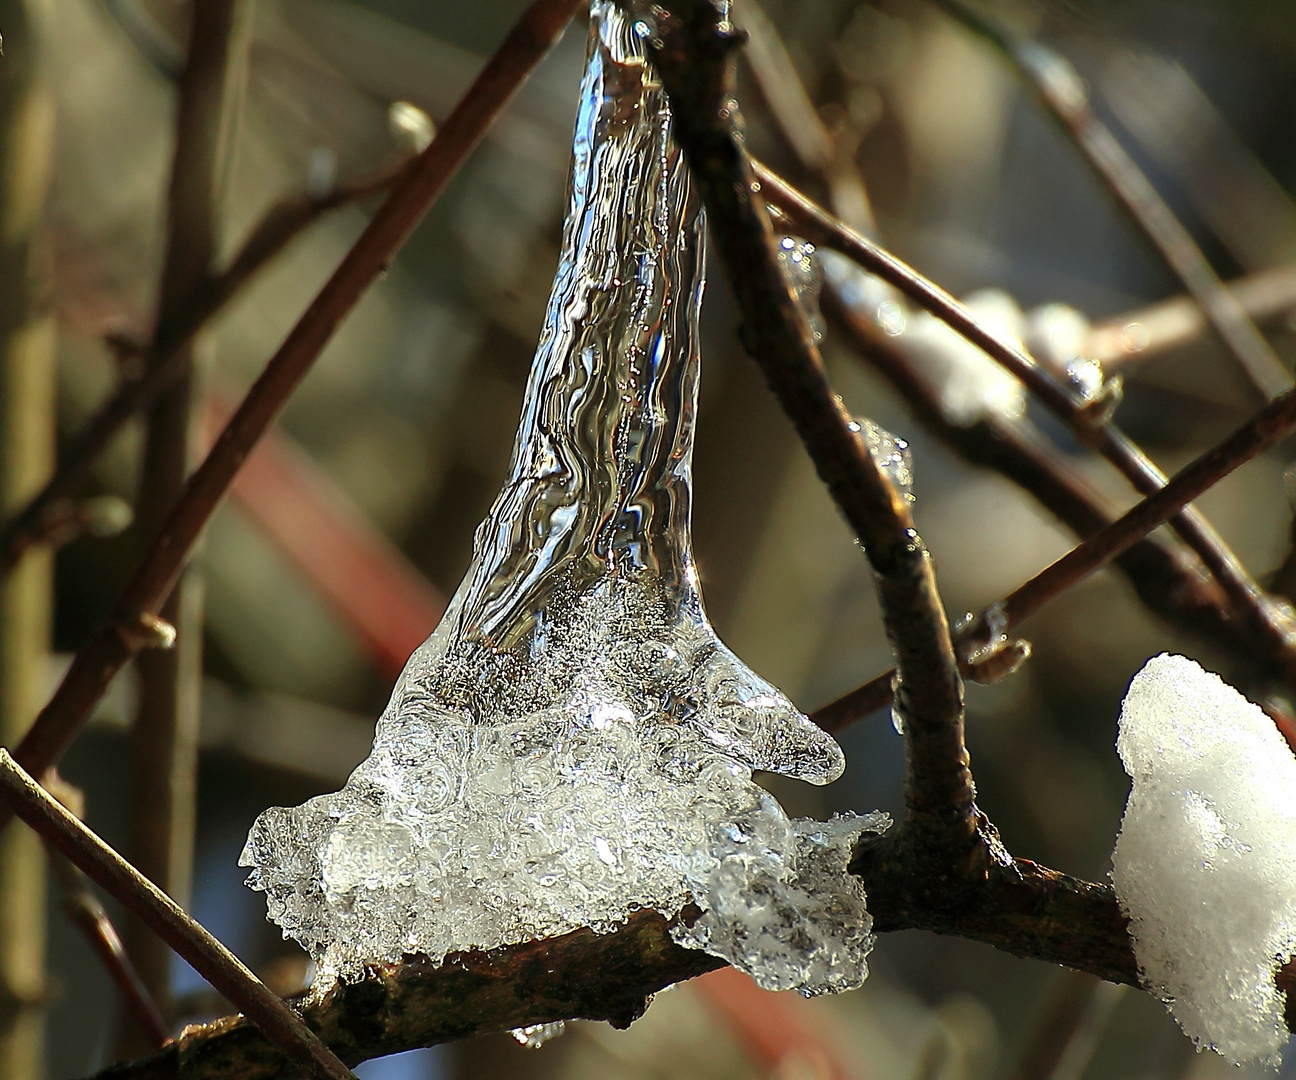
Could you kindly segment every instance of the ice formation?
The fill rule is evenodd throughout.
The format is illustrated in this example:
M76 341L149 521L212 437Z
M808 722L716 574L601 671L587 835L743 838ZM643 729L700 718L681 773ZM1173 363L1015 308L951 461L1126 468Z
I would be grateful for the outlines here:
M586 926L606 933L643 907L674 917L691 901L703 914L673 931L678 942L722 956L768 988L821 992L859 985L872 939L861 886L845 869L860 833L886 828L885 815L792 821L751 776L764 769L822 784L837 778L845 765L839 746L719 642L705 615L691 552L689 514L703 252L702 218L670 131L670 113L636 25L608 0L594 0L562 252L505 485L476 535L472 562L435 633L411 657L378 724L373 750L340 791L258 817L242 857L274 920L313 954L323 985L413 952L434 958L564 933Z
M1162 997L1179 1023L1198 1046L1210 1046L1232 1062L1275 1060L1289 1038L1274 973L1296 950L1296 758L1262 710L1188 658L1163 654L1151 660L1133 680L1122 707L1117 747L1133 785L1114 854L1112 876L1120 903L1129 916L1135 952L1146 986Z

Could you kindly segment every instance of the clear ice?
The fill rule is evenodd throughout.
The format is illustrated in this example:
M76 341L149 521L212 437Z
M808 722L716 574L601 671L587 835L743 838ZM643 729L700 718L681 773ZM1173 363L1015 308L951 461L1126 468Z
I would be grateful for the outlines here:
M1296 760L1268 716L1234 689L1184 656L1155 656L1133 680L1122 707L1117 748L1133 783L1113 858L1112 882L1127 916L1144 985L1162 997L1181 1026L1199 1047L1210 1046L1234 1064L1255 1060L1273 1063L1288 1040L1283 997L1274 984L1276 969L1296 952Z
M254 824L241 859L283 933L303 943L318 964L317 989L415 952L432 958L563 934L584 926L609 933L638 908L675 916L691 902L702 914L674 925L676 941L721 956L765 987L815 993L853 988L865 978L871 925L861 884L845 871L852 847L863 831L885 829L885 815L794 821L751 777L764 769L822 785L845 767L840 747L720 642L705 616L690 546L690 491L703 257L703 219L671 132L668 104L645 53L642 23L631 22L610 0L594 0L561 258L526 393L508 478L475 539L471 565L436 631L410 658L379 721L373 750L340 790L293 808L269 808Z

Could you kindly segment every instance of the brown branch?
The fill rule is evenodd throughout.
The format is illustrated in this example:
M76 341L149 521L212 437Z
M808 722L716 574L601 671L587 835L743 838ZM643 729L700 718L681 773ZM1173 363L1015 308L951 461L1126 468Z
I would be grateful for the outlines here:
M1252 385L1267 399L1292 387L1292 378L1240 304L1217 275L1194 240L1124 148L1092 110L1084 83L1066 58L1038 42L1023 39L960 0L934 0L950 16L992 43L1031 87L1048 113L1055 119L1107 189L1184 288L1192 296Z
M769 170L756 165L762 191L801 235L821 246L838 252L893 286L978 347L1024 383L1039 400L1123 474L1140 494L1150 496L1164 485L1167 477L1113 423L1096 423L1082 402L1019 348L986 331L957 300L901 260L855 232ZM1170 524L1215 577L1270 664L1289 685L1296 686L1296 647L1286 625L1211 525L1190 505L1175 514Z
M653 992L721 966L717 958L673 944L668 921L655 911L632 914L623 928L602 936L585 929L557 938L453 956L438 968L421 957L408 957L400 964L373 969L362 983L338 986L320 1001L302 1005L303 1018L346 1060L350 1062L526 1025L575 1018L606 1020L624 1028L641 1014ZM980 940L1015 953L1073 966L1113 981L1134 983L1137 975L1123 919L1110 889L1069 878L1022 860L994 872L964 913L936 912L937 894L908 905L899 890L907 870L892 863L870 867L864 879L877 930L921 928ZM174 1080L182 1061L185 1080L273 1080L283 1060L248 1021L233 1017L187 1028L171 1046L148 1058L102 1071L94 1080Z
M49 794L17 764L8 751L0 747L0 793L10 808L65 857L135 914L146 920L153 930L261 1029L291 1060L304 1066L320 1080L354 1080L354 1076L286 1004L272 993L234 955Z
M18 761L38 776L55 763L69 746L114 675L149 640L140 631L170 590L188 553L246 457L342 321L403 244L498 113L561 34L578 5L578 0L535 0L516 23L435 138L394 189L271 360L192 477L162 531L121 596L109 622L75 658L62 683L15 752Z
M939 393L888 336L829 285L823 295L823 307L833 330L890 383L905 400L920 422L970 463L992 469L1019 485L1082 540L1109 526L1118 516L1078 471L1044 445L1026 420L1009 421L989 414L968 427L950 423L940 410ZM1182 630L1225 647L1244 665L1265 670L1263 646L1234 615L1228 600L1213 580L1201 573L1201 564L1181 547L1151 536L1140 541L1115 561L1148 609ZM836 731L891 703L889 672L816 711L811 718L830 731Z
M775 235L736 127L740 122L733 92L735 35L707 0L662 4L653 53L672 107L674 132L708 212L708 223L739 303L743 344L761 368L837 504L859 538L876 573L882 611L900 672L896 704L908 729L906 800L910 817L925 828L961 843L976 826L972 783L963 742L962 686L928 552L914 529L906 498L896 491L869 450L865 436L831 389L805 313L792 293L777 261Z
M1182 506L1204 493L1240 466L1272 447L1296 429L1296 388L1277 399L1223 441L1176 474L1164 488L1140 502L1114 522L1045 568L966 626L955 637L960 642L975 640L985 632L988 611L995 611L1004 631L1012 630L1044 604L1127 551L1161 525L1166 523ZM851 704L855 700L881 708L881 690L894 674L887 671L826 708L829 722L835 724L834 731L865 714Z
M1178 472L1166 485L1131 509L1109 527L1079 546L1012 592L1002 604L1009 626L1015 625L1056 595L1124 552L1154 529L1170 520L1184 505L1203 494L1238 467L1277 444L1296 428L1296 390L1291 390L1275 400L1221 443Z

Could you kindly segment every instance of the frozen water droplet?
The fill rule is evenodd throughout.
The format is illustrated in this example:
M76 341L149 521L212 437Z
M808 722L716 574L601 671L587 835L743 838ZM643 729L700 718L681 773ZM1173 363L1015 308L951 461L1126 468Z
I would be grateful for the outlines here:
M779 240L776 250L776 258L795 296L806 315L816 342L822 341L824 333L824 323L818 304L823 281L823 273L815 256L815 246L809 242L793 236L783 236Z
M751 779L757 768L825 784L845 767L840 747L719 641L705 614L690 542L691 456L699 358L697 321L702 289L703 223L681 154L671 139L669 106L646 57L643 33L611 0L593 0L562 252L504 486L476 535L471 563L438 628L411 657L378 724L373 751L341 791L259 816L241 858L275 922L312 952L323 986L415 950L431 958L567 933L584 925L608 933L645 906L672 916L693 902L705 915L680 941L722 956L767 986L817 992L859 984L872 938L861 886L845 870L856 837L887 826L884 816L794 822ZM889 470L907 469L901 447L877 437Z
M909 504L916 500L912 492L912 459L908 442L892 434L866 418L861 418L851 424L852 429L863 433L871 455L879 467Z
M1008 617L1001 602L997 603L978 616L967 613L954 626L960 660L960 667L965 678L979 683L993 683L1013 674L1030 657L1032 649L1028 640L1008 638Z
M563 1034L567 1028L564 1021L534 1025L513 1029L509 1032L519 1043L528 1049L538 1049L550 1040Z

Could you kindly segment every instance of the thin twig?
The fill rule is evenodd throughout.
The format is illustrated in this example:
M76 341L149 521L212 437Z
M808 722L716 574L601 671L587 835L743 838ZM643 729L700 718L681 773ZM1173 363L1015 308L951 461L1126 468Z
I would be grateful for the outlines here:
M337 188L323 196L300 195L289 197L271 206L225 269L210 278L191 296L188 308L146 347L121 339L109 340L122 361L122 380L114 392L96 411L62 453L58 470L39 493L0 527L0 577L8 572L27 548L37 544L63 544L77 536L77 530L67 528L71 501L86 479L95 460L125 423L170 387L181 371L180 356L204 325L237 296L250 279L307 228L327 212L385 191L398 182L414 163L406 160L397 167Z
M1141 495L1149 496L1164 486L1167 477L1112 422L1094 424L1083 403L1018 347L985 330L957 300L901 260L855 232L768 169L755 166L762 191L800 234L819 245L840 253L893 286L978 347L1024 383L1039 400L1124 475ZM1284 678L1296 686L1296 647L1286 625L1211 525L1190 505L1173 516L1172 527L1205 564L1227 594L1238 616L1244 620Z
M739 302L742 342L763 371L838 506L860 540L875 571L882 609L902 677L897 693L897 707L906 719L906 803L910 818L960 844L977 829L972 782L963 741L962 686L929 555L913 527L907 501L891 484L870 450L860 424L854 423L828 382L806 313L793 295L777 261L774 231L736 128L738 110L732 96L736 36L709 0L677 0L661 5L653 54L672 106L675 134L708 212L709 225Z
M154 929L169 945L244 1013L290 1058L323 1080L355 1080L352 1073L283 1001L274 995L233 954L49 794L19 766L6 749L0 747L0 792L10 808L71 862Z
M164 604L159 615L178 629L175 649L146 651L138 660L139 699L131 731L131 767L129 772L130 854L136 866L183 905L187 904L192 875L202 656L202 589L190 566ZM192 297L209 278L216 251L221 201L250 36L250 13L246 0L203 0L194 4L187 58L179 80L175 140L167 198L167 237L159 290L155 338L168 336L167 326L185 317ZM136 520L143 543L151 543L182 489L190 466L195 387L193 343L187 343L173 354L178 375L147 410L136 502ZM130 920L125 927L130 955L152 995L165 1002L169 995L171 958L148 928ZM141 1046L138 1034L128 1026L119 1033L118 1054L128 1057ZM167 357L150 358L149 364L168 363Z
M1163 488L1143 500L1102 532L1071 551L1006 597L1001 608L1011 628L1048 601L1125 551L1152 530L1169 521L1184 505L1199 497L1241 465L1272 447L1296 428L1296 390L1291 390L1277 399L1215 447L1178 472Z
M1223 441L1180 471L1164 487L1135 506L1102 531L1071 550L987 610L1005 634L1046 603L1122 554L1172 517L1182 506L1204 493L1236 469L1267 450L1296 429L1296 389L1282 395ZM838 729L851 721L847 718L848 702L856 699L880 708L882 688L894 675L887 671L832 704L829 719ZM985 633L988 620L986 612L962 628L956 638L959 642L974 640Z
M150 620L171 587L188 553L246 457L342 321L403 244L497 114L562 33L578 5L578 0L533 0L430 145L395 188L281 346L217 440L210 454L190 479L172 515L121 596L110 621L76 657L58 689L15 752L17 760L38 776L57 761L78 733L94 705L118 670L150 641Z
M1252 385L1267 399L1292 387L1292 378L1239 303L1216 274L1194 240L1124 148L1093 112L1084 83L1066 58L1042 44L1022 38L960 0L934 0L953 18L991 42L1008 60L1067 134L1108 190L1177 279L1197 303Z
M1050 450L1026 419L1007 420L989 412L968 427L949 422L941 410L938 391L888 335L878 328L868 313L860 312L829 282L822 296L823 311L835 336L843 339L899 392L920 422L970 463L992 469L1015 482L1082 540L1097 534L1119 516L1110 505L1062 455ZM1245 624L1234 617L1232 607L1216 582L1202 571L1201 563L1173 538L1152 536L1138 542L1116 562L1148 609L1187 632L1227 648L1238 661L1273 676L1272 666L1265 663L1266 652ZM891 703L889 672L816 711L811 718L830 731L837 731Z
M155 1047L162 1047L170 1040L170 1033L162 1012L128 956L117 932L102 904L91 890L83 873L61 856L55 856L51 863L63 889L63 908L69 919L82 933L98 957L140 1030Z

